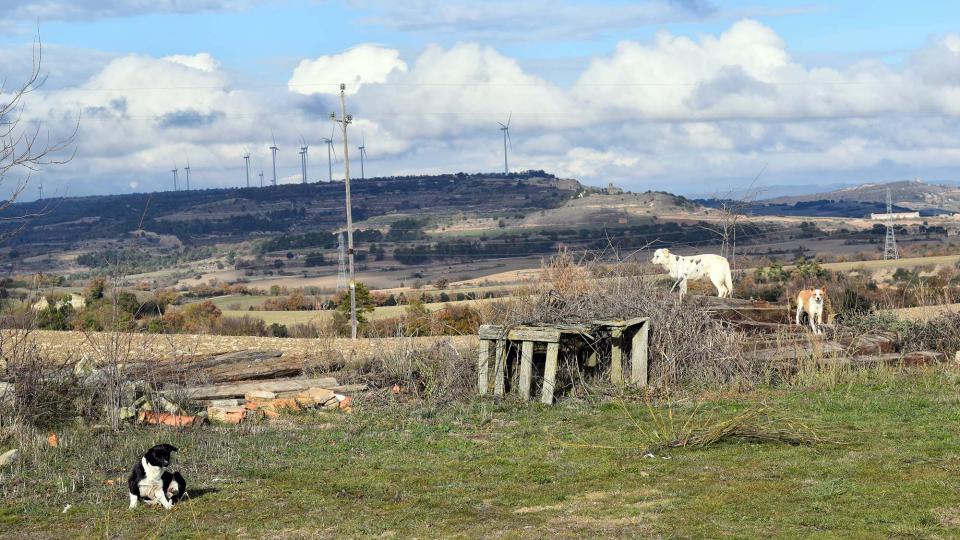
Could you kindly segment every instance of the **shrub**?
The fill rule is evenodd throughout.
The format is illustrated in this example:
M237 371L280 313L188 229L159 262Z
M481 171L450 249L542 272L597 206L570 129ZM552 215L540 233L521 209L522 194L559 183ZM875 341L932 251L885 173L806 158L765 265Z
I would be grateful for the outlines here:
M536 323L554 324L581 323L606 319L622 319L644 316L652 318L649 355L651 384L663 386L712 386L736 382L755 383L764 382L767 372L758 362L743 354L742 337L711 317L697 304L688 300L682 302L664 286L640 276L619 276L613 268L614 277L591 281L580 279L592 273L582 265L575 264L563 252L546 266L542 279L528 292L492 306L491 321L508 326Z
M239 317L223 317L218 320L216 328L216 333L220 335L226 335L239 336L243 335L264 337L269 335L269 332L264 321L262 319L246 315Z

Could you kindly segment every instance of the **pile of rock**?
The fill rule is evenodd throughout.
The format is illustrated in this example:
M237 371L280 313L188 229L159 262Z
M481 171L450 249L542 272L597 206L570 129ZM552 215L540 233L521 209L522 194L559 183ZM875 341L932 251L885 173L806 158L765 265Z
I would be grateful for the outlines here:
M210 421L231 424L236 424L257 416L269 419L278 419L282 413L294 413L314 409L323 409L352 413L352 396L337 393L327 388L312 387L298 392L275 392L267 390L256 390L246 393L242 399L223 399L213 400L206 409L206 416Z

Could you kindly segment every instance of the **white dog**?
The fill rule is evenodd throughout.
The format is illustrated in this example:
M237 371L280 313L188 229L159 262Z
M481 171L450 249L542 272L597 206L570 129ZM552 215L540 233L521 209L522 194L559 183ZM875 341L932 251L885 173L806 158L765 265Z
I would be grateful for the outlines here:
M678 286L681 299L687 291L687 280L699 280L708 277L717 290L718 297L722 298L729 297L732 292L732 279L729 263L726 258L718 255L708 254L685 257L671 254L667 248L662 248L655 251L652 263L661 265L668 271L670 276L676 280L674 288Z
M800 326L802 313L807 312L810 327L816 335L822 333L818 326L823 324L823 313L826 296L824 289L803 290L799 292L797 299L796 324Z

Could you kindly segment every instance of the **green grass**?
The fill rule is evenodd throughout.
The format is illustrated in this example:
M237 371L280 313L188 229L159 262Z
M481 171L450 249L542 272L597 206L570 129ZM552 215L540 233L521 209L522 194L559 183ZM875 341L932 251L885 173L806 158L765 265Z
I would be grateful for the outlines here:
M800 418L845 444L810 447L767 443L726 442L702 449L678 449L643 458L648 441L637 428L654 429L644 406L599 405L523 406L482 402L440 410L404 406L365 411L361 400L354 416L302 417L290 425L179 431L138 429L115 435L92 436L82 431L66 431L57 450L35 443L0 488L0 534L8 536L92 536L226 538L237 537L596 537L756 537L801 538L954 537L960 535L960 457L958 376L951 372L925 372L896 377L875 377L818 391L804 388L723 395L705 402L697 416L723 418L762 404L781 415ZM170 512L144 507L128 512L123 485L105 486L104 479L124 476L139 450L163 440L183 448L175 462L199 496ZM689 404L672 411L681 422L693 409Z

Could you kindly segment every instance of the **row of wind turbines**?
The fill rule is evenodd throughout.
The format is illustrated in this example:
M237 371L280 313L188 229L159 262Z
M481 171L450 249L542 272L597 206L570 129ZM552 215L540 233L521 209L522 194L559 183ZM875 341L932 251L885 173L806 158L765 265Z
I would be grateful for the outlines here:
M512 148L512 141L509 133L512 116L512 111L508 116L506 123L497 122L503 137L504 161L504 174L509 174L508 153ZM320 140L327 146L328 154L328 181L333 183L332 168L332 163L338 159L334 145L335 128L332 128L330 138L324 137ZM309 146L301 135L299 151L301 170L301 183L306 184L308 180L307 170ZM277 145L275 137L271 132L272 145L267 148L271 151L272 163L272 176L270 180L272 186L277 186L277 155L280 149ZM365 138L361 133L361 143L358 147L360 157L361 173L361 179L365 179L364 161L367 157ZM245 186L250 189L250 154L248 150L243 156L245 164ZM173 175L173 191L179 191L179 167L175 166L171 171ZM190 191L190 167L188 158L186 166L182 169L185 171L186 190ZM264 172L261 168L259 175L259 187L264 187Z
M332 163L338 159L334 145L334 135L335 129L333 127L330 138L324 137L320 140L327 146L328 154L328 181L333 182L332 169ZM300 157L301 183L307 183L307 172L309 145L301 136L301 145L298 152ZM275 136L271 133L272 145L267 148L271 151L272 163L272 175L270 182L272 186L277 186L277 155L280 149L277 145ZM365 142L365 137L361 135L361 145L357 147L360 152L361 168L361 179L365 179L364 161L368 157ZM245 164L245 186L250 189L250 161L251 155L248 150L243 156ZM180 191L179 178L180 168L176 165L171 170L173 177L173 191ZM190 191L190 167L188 159L187 164L183 169L186 175L186 182L185 189ZM264 187L264 172L261 168L259 175L260 188Z

